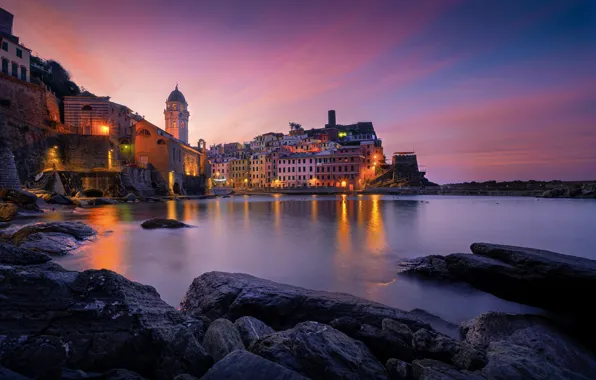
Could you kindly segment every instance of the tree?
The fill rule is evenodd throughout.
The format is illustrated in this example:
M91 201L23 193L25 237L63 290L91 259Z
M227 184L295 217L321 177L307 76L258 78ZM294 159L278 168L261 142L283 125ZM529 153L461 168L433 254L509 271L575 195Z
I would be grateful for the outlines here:
M296 123L294 122L290 122L289 125L292 131L293 130L297 130L301 128L302 127L301 124Z

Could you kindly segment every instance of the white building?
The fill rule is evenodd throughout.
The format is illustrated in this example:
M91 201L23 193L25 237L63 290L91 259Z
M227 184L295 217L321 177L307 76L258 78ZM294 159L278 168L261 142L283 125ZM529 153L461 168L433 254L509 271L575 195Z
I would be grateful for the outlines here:
M13 15L5 10L0 8L0 18L1 22L0 35L0 45L1 73L9 75L24 81L30 82L30 66L31 50L19 43L19 38L12 34L12 27Z

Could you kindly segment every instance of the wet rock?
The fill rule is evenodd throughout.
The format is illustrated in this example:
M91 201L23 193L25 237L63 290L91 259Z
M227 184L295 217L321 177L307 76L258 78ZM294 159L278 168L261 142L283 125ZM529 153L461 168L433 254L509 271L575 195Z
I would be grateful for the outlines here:
M80 370L66 369L62 369L61 373L60 380L84 380L82 379L88 380L92 379L93 380L103 380L103 374L95 372L87 372Z
M276 332L270 327L263 322L253 317L246 316L238 319L234 322L235 327L239 333L243 343L245 347L249 347L253 342L265 336Z
M203 380L243 380L247 379L254 380L306 380L308 379L295 372L283 366L246 351L234 351L218 362L200 379Z
M438 316L421 309L414 309L409 312L422 321L427 323L431 325L433 329L454 339L459 340L460 336L459 326L455 324L445 320Z
M486 380L486 378L477 372L472 372L464 370L460 370L453 366L433 359L413 360L412 367L413 378L420 380ZM508 380L514 378L504 378L500 380Z
M51 260L50 257L42 253L36 252L22 248L16 247L10 244L0 242L0 264L19 265L25 265L42 264Z
M522 378L545 379L591 379L596 373L596 357L586 348L542 317L527 315L514 315L502 313L487 313L462 324L462 331L465 335L465 341L478 347L487 349L488 364L482 369L481 374L492 379L511 379Z
M120 202L116 200L108 198L97 198L93 200L93 204L96 206L106 205L119 204Z
M199 380L199 379L191 375L187 374L182 374L177 376L172 380Z
M124 369L114 369L104 373L102 378L106 380L146 380L146 378L134 372Z
M10 203L0 203L0 222L8 222L12 220L16 217L17 213L19 207L14 204Z
M38 232L40 233L35 233L28 236L23 240L19 246L21 248L52 255L64 255L79 247L80 243L74 236L63 233L55 232Z
M427 277L439 279L452 279L452 276L449 271L445 262L445 257L440 255L430 255L432 256L421 257L402 261L399 265L403 273L413 273Z
M153 379L170 379L179 374L186 373L201 377L213 363L194 335L193 325L198 322L185 316L161 300L153 287L135 283L109 270L90 270L83 272L68 271L50 261L44 264L21 266L0 264L0 337L0 365L27 376L36 377L55 374L58 379L62 368L79 369L88 372L104 372L114 368L123 368Z
M276 330L280 330L293 327L297 323L310 320L324 323L328 323L337 318L345 316L353 317L360 323L380 327L383 319L388 318L396 320L407 325L413 330L430 326L409 315L407 312L346 294L312 290L271 281L240 273L210 272L195 278L181 303L181 310L189 315L204 315L212 319L223 317L234 320L243 316L252 316L261 320Z
M390 358L386 363L385 367L388 374L390 380L407 380L412 379L412 369L410 364L400 360L394 358Z
M20 245L25 239L31 235L39 233L60 233L72 236L77 240L82 241L87 239L95 235L96 231L84 223L78 222L46 222L42 223L38 223L25 226L13 233L11 237L12 242L16 245Z
M19 206L19 211L30 213L42 213L44 212L39 206L37 203L30 203L32 204L28 204Z
M253 353L313 379L387 379L386 371L364 344L327 325L315 322L303 322L290 329L269 335L255 342L250 348Z
M0 367L0 379L5 380L30 380L30 378L21 375L6 368L2 367Z
M190 226L182 222L172 219L159 218L155 218L143 222L141 225L142 228L147 229L159 229L163 228L168 229L173 229L190 227Z
M226 319L217 319L210 324L205 334L203 341L203 345L206 351L213 357L215 361L219 361L232 351L245 349L239 333L236 329L235 325L230 321Z
M122 199L126 202L135 202L137 201L137 197L134 194L130 193L129 193Z
M6 189L0 189L0 198L7 202L15 203L20 206L29 204L33 204L37 202L37 196L34 194L24 190Z
M54 193L52 194L44 194L42 197L43 200L50 204L71 205L73 205L73 201L69 198L63 195Z
M474 348L471 344L454 340L446 336L424 329L419 329L413 336L413 343L415 354L420 358L426 358L433 359L452 364L460 368L471 370L483 368L487 361L485 353L479 349Z

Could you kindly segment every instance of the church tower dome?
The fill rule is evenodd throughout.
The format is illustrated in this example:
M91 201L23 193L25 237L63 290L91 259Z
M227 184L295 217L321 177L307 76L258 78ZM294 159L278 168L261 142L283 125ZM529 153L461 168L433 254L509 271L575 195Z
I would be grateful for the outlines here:
M188 145L188 122L189 118L188 105L183 94L179 90L177 84L175 88L170 94L166 101L166 109L164 110L165 120L165 130L179 140Z

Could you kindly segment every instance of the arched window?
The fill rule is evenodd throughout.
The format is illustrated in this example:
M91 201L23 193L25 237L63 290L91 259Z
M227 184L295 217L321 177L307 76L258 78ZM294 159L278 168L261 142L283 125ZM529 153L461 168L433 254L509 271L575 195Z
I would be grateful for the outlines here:
M92 111L92 107L90 105L86 105L82 107L82 111Z
M180 126L182 128L184 128L184 123L185 122L181 121Z
M127 139L123 139L120 143L122 145L127 145L131 143L127 140Z
M146 129L141 129L137 134L137 135L142 136L147 136L145 137L151 136L151 133Z
M163 139L159 139L158 141L157 139L157 145L164 145L166 144L164 140Z
M177 109L177 105L175 104L173 104L173 109L176 110Z

